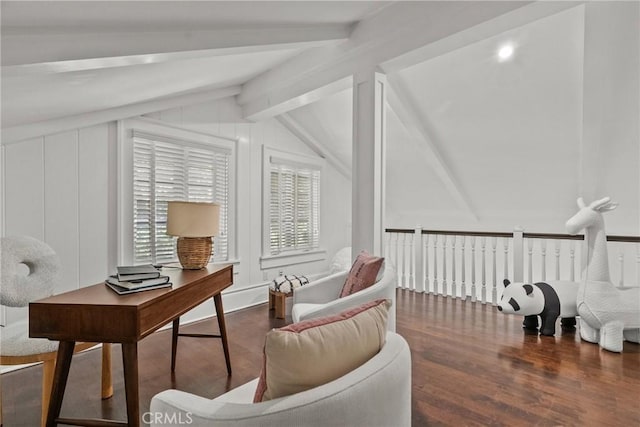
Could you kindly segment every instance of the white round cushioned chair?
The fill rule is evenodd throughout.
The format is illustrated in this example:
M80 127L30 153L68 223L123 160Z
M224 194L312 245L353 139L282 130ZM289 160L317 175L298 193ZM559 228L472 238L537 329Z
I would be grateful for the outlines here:
M25 311L24 320L13 322L0 329L0 365L16 365L43 362L42 393L42 409L41 422L44 426L52 385L58 346L58 342L45 339L37 339L29 338L28 311L29 302L48 297L54 294L60 268L60 261L52 248L43 242L29 236L13 236L0 238L0 303L4 306L19 308ZM95 346L95 343L78 343L75 348L76 352ZM103 371L103 387L111 387L109 373ZM103 397L109 397L113 392L103 389ZM2 420L1 397L0 393L0 425ZM108 385L104 382L109 374Z
M177 390L166 390L152 397L148 419L142 419L152 426L172 426L189 425L195 427L276 427L294 426L317 427L340 426L402 427L411 425L411 360L409 346L402 336L387 331L386 343L378 353L362 365L336 380L302 392L258 403L252 403L258 378L212 400Z

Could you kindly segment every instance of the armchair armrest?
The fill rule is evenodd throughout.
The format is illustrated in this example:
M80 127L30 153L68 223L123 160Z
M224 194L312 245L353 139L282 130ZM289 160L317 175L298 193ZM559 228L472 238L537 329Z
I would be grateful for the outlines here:
M338 298L349 272L347 271L343 271L326 277L299 288L296 288L293 295L293 304L300 303L323 304Z
M295 322L309 319L338 314L343 311L377 299L388 299L395 302L396 272L392 266L387 266L381 279L373 285L369 287L342 298L338 298L339 290L335 290L334 297L327 301L311 301L307 304L314 304L292 314ZM393 302L389 312L388 330L395 331L395 305ZM306 287L298 288L294 294L294 303L298 291ZM342 276L345 280L348 273L345 273ZM307 303L307 301L299 301L297 302ZM295 312L295 303L293 309Z
M388 299L393 301L395 289L387 287L373 286L345 297L339 298L334 300L329 304L321 305L304 313L300 317L299 321L320 317L334 315L377 299Z

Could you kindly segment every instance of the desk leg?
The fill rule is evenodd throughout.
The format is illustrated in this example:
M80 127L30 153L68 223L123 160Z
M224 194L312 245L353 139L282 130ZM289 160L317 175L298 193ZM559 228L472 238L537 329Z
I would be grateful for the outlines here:
M228 375L232 374L228 345L225 322L224 317L224 312L222 302L222 298L220 292L213 297L214 299L215 306L217 318L225 356Z
M171 362L171 372L175 372L176 357L180 322L180 317L174 319L172 325L172 339Z
M133 427L140 427L139 400L138 368L137 347L137 343L122 343L123 364L125 385L125 393L127 409L127 416L128 426Z
M46 424L47 427L55 427L57 424L56 419L59 418L64 394L68 377L71 362L75 346L75 341L61 341L58 348L56 365L54 373L54 378L51 392L51 396L47 413Z

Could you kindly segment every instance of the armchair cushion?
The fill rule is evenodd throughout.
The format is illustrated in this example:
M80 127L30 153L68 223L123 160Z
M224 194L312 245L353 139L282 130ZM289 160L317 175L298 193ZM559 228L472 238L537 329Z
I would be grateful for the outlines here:
M265 341L263 367L253 402L265 401L301 392L325 384L342 376L358 367L377 354L384 344L386 335L388 308L390 304L387 300L379 299L332 316L312 319L270 331Z
M341 298L352 294L367 288L375 283L381 266L384 260L384 258L373 256L363 250L357 257L352 266L339 297Z

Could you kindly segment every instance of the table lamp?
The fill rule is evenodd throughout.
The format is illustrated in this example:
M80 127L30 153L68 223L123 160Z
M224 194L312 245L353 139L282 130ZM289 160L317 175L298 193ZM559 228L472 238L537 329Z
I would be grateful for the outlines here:
M214 203L169 201L167 215L167 235L178 236L177 247L177 254L183 269L194 270L201 269L207 265L212 254L212 236L219 234L219 205Z

